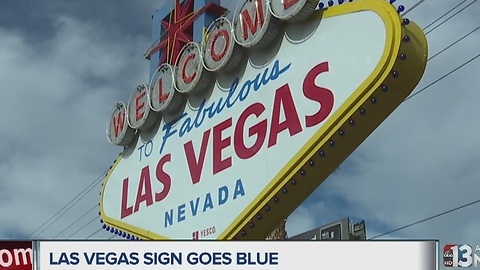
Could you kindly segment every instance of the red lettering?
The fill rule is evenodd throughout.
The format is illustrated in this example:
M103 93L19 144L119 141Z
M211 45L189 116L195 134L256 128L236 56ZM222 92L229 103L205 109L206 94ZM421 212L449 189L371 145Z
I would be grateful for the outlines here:
M171 186L171 177L165 172L163 168L166 163L171 161L171 154L167 154L161 158L157 164L156 171L156 177L159 182L163 184L163 189L161 192L155 193L155 202L159 202L163 200L168 194L170 190Z
M211 54L213 60L217 62L221 60L225 55L229 46L230 46L230 33L224 29L223 29L216 31L214 36L213 39L210 50ZM215 45L219 37L221 37L222 35L225 39L225 45L222 50L218 53L215 52Z
M189 55L188 55L182 67L182 80L187 84L191 83L194 79L197 74L195 70L190 76L187 76L186 71L186 67L187 65L191 60L195 59L196 55L197 54L193 53Z
M292 136L302 131L302 128L292 95L288 84L283 85L283 86L276 90L274 100L272 115L272 119L269 136L268 147L274 146L277 142L278 134L284 130L288 129L291 137ZM283 108L285 119L281 124L280 122L280 111L282 106Z
M114 130L115 137L118 137L120 131L123 130L125 123L125 114L123 110L117 114L117 117L113 116L113 120Z
M159 92L158 93L158 102L161 103L167 100L169 93L163 93L163 78L160 78L158 81Z
M283 5L285 10L291 7L299 1L297 0L283 0L282 3L283 1Z
M308 72L303 83L303 92L304 96L311 100L318 102L321 108L314 114L309 116L305 116L306 127L311 127L316 125L324 121L331 112L333 108L334 104L334 95L330 90L316 85L315 82L316 77L322 73L329 71L329 67L328 62L324 62L317 65Z
M231 144L231 136L222 139L222 131L232 126L232 118L230 118L213 127L213 175L226 169L232 165L232 160L231 156L224 159L222 159L222 150Z
M245 122L249 116L254 115L258 118L265 110L264 104L258 103L254 103L247 108L240 116L235 127L234 140L234 145L235 151L238 157L242 159L247 159L253 157L261 148L265 140L267 129L267 120L263 120L248 129L248 136L251 137L255 135L257 136L255 142L252 146L248 148L245 144L244 140L244 136Z
M128 192L129 178L125 178L123 181L122 189L121 208L121 219L122 219L132 214L133 212L133 206L127 206L128 202Z
M192 141L187 142L184 146L184 149L192 181L192 184L196 184L200 181L202 170L205 158L208 141L210 133L210 129L204 132L201 145L199 156L198 160L196 159Z
M149 166L147 166L142 169L140 176L140 180L139 185L137 191L135 202L135 206L128 206L128 200L129 178L125 178L123 181L122 191L121 206L121 219L122 219L134 213L139 211L141 203L145 202L147 208L154 203L153 199L153 195L150 175ZM156 177L159 182L163 184L163 188L161 192L155 193L155 202L159 202L163 200L168 194L171 188L171 177L165 172L163 168L166 163L171 161L171 154L169 154L164 156L158 161L156 169Z
M143 91L135 97L135 105L136 117L136 121L138 121L143 118L144 114L145 102L141 101L141 99L147 94L145 93L147 92Z
M254 8L254 17L253 22L248 9L246 9L241 12L242 16L241 16L243 28L243 36L244 40L248 39L249 34L248 29L254 36L258 30L259 25L263 27L265 20L262 0L255 0L255 3L252 3L252 5L257 8Z
M143 168L141 172L139 185L137 191L136 200L135 205L134 212L138 212L141 202L145 202L147 207L153 204L153 200L151 182L150 175L149 166L147 166Z

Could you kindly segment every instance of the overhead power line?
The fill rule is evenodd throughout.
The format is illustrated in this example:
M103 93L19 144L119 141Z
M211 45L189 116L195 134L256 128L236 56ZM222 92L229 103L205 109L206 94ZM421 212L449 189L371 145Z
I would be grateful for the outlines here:
M450 20L451 19L456 16L461 12L465 10L474 3L478 1L479 0L475 0L473 1L455 13L453 14L449 17L431 29L426 32L425 35L426 35L432 32L439 27Z
M88 214L93 210L98 207L96 203L93 207L88 210L81 216L73 222L62 231L52 238L55 239L70 228L71 227L73 226Z
M89 239L94 235L101 231L101 229L99 229L95 231L85 238L86 240ZM110 237L109 239L111 239Z
M455 6L439 17L422 29L424 30L424 31L431 26L436 23L440 20L446 16L451 12L461 5L467 1L468 0L463 0L463 1L459 3Z
M438 78L434 81L407 97L404 101L406 101L417 95L442 80L454 73L475 60L479 57L480 57L480 54L471 58L459 66L451 70L442 76ZM477 26L477 27L461 37L456 40L435 54L428 59L427 61L429 61L442 54L449 49L458 43L466 38L480 29L480 26Z
M423 3L426 1L424 0L420 0L411 7L405 11L402 15L403 16L407 15L407 14L415 9Z
M64 215L84 197L88 194L89 191L93 189L98 182L108 170L105 172L93 181L84 189L79 193L71 200L64 206L47 220L43 223L35 230L29 235L29 238L33 236L38 231L37 235L40 235L42 233L56 222L60 217ZM50 224L45 227L44 226L49 223L50 221ZM44 227L40 232L39 230L43 227Z
M477 27L471 31L455 41L449 45L432 56L428 59L428 61L432 60L432 59L441 54L456 44L472 34L480 29L480 26Z
M459 66L450 71L444 75L440 77L426 86L416 92L405 99L404 101L406 101L417 95L442 80L459 70L475 60L480 57L480 54L477 54L477 55L471 58L470 59Z
M76 234L92 223L97 220L98 220L98 216L95 216L94 218L87 223L85 224L70 235L65 239L69 239L71 238ZM101 229L101 228L97 230L94 234L100 231Z
M451 213L462 209L480 202L480 199L479 199L460 206L440 213L429 217L409 224L390 231L380 234L369 239L367 240L372 240L392 233L411 227L419 224Z
M423 219L395 229L375 236L368 239L371 240L376 239L381 237L387 235L400 231L439 217L446 215L470 206L480 203L480 199L479 199L457 207ZM462 64L443 75L432 82L404 100L405 101L412 98L427 89L459 70L480 57L479 53ZM450 48L472 34L480 29L480 25L452 43L429 58L428 61L434 58L443 53ZM458 14L472 4L478 0L474 0L474 1L454 14L432 29L426 33L426 35L434 30ZM432 25L444 17L453 10L457 7L467 1L464 0L446 13L430 24L425 27L424 30Z
M55 187L52 188L45 196L45 197L35 204L37 206L31 209L33 210L26 217L33 216L32 214L42 205L44 205L45 201L50 198L50 197L54 192L54 191L58 189L62 183L69 179L70 176L75 170L78 166L78 164L84 161L101 142L103 140L98 140L82 157L80 160L75 163L75 165L65 176L61 178L61 180L56 183Z

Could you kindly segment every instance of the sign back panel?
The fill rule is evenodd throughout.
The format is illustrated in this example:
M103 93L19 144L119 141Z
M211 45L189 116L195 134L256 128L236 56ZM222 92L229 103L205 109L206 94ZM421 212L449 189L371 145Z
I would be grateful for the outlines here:
M350 226L350 222L349 218L344 218L344 219L322 226L294 236L288 238L288 240L350 240L350 232L349 228Z
M427 56L427 41L421 29L414 22L404 21L390 4L380 0L354 2L315 12L311 20L300 23L285 23L279 37L263 50L249 50L248 59L233 72L226 74L216 74L214 86L208 91L185 95L184 109L176 113L164 113L156 128L149 132L137 132L137 137L119 157L106 177L101 194L101 215L107 229L116 229L144 239L264 239L275 226L290 213L344 161L354 150L404 99L418 83L424 72ZM185 63L185 68L178 68L184 77L193 76Z

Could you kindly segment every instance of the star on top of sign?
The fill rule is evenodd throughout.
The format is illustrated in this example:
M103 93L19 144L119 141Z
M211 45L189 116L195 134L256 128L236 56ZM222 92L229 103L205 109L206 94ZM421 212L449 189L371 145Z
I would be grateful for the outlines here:
M146 59L150 60L151 55L162 50L161 58L159 64L164 63L174 64L181 50L184 46L186 44L193 41L193 23L203 12L207 11L221 15L225 10L225 9L215 4L209 4L208 6L197 9L199 10L194 10L194 0L184 0L181 4L179 0L173 0L173 8L169 16L162 20L161 24L165 31L165 32L156 44L149 48L145 54Z

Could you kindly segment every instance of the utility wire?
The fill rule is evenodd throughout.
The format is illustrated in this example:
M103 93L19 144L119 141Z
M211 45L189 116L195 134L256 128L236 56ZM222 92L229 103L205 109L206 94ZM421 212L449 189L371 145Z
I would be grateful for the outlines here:
M54 191L58 189L62 183L64 183L77 168L79 163L83 162L86 158L86 157L90 155L94 149L96 149L99 144L101 143L102 139L100 139L91 147L89 151L88 150L81 159L75 163L75 166L59 181L58 181L54 188L50 190L50 192L41 200L37 203L35 208L32 208L32 210L28 216L33 216L32 214L42 205L44 205L45 201L50 198Z
M94 218L84 225L78 229L66 238L67 239L69 239L86 227L98 219L98 216L95 216ZM97 230L94 234L100 231L101 229L101 228Z
M99 177L83 190L67 204L63 207L58 212L53 215L39 227L36 231L43 226L50 222L50 224L45 227L40 231L37 234L38 236L49 228L79 202L84 197L95 187L95 185L100 178L101 177Z
M407 15L408 13L412 11L426 1L424 0L419 0L418 2L404 12L402 15L403 16Z
M459 66L455 68L449 72L442 76L437 79L408 97L404 100L404 102L419 94L440 81L454 73L467 65L475 60L480 57L480 54L477 54L477 55L471 58L470 59Z
M432 32L439 27L457 15L461 12L463 11L474 3L478 1L479 0L475 0L473 1L455 13L453 14L449 17L431 29L424 34L427 35Z
M407 97L404 101L406 101L416 95L422 92L450 75L467 65L479 57L480 55L475 56L456 68L434 81L428 85L417 91L413 94ZM469 32L463 36L459 38L429 58L427 61L429 61L448 50L448 49L452 47L472 34L480 29L480 26L477 26L477 27Z
M98 230L92 233L88 236L84 239L89 239L90 238L97 233L101 231L101 229L98 229Z
M372 240L389 234L408 228L419 224L436 218L462 209L480 202L480 199L479 199L452 209L445 211L435 215L429 217L412 223L398 228L387 232L382 234L380 234L369 239L367 240Z
M38 233L38 235L40 234L53 225L60 217L64 215L85 196L91 190L95 187L95 183L106 173L108 172L108 170L96 179L61 209L52 216L28 236L31 237L44 226L50 222L51 223ZM68 177L76 168L75 166L61 181L57 183L56 187L52 189L38 205L42 205L45 201ZM74 222L68 226L61 232L54 237L54 239L63 233L87 215L90 211L94 209L97 205L95 205L80 217ZM81 163L87 156L91 154L92 150L95 149L102 140L101 138L80 160ZM164 32L160 37L149 49L149 50L153 48L162 37L164 35L168 33ZM92 222L89 223L75 232L70 236L67 239L75 234L86 226ZM70 204L77 198L79 199L69 207L67 206ZM233 0L230 0L230 5ZM99 231L101 230L97 230L94 234ZM55 215L57 217L54 221ZM54 220L51 222L49 221Z
M57 221L61 216L65 215L65 213L78 203L81 199L87 195L89 191L93 189L97 183L103 176L108 170L105 172L93 181L83 190L79 193L68 203L64 206L36 229L28 236L31 237L37 232L38 235L42 233ZM52 219L53 221L52 222L42 230L38 232L41 228L50 222ZM53 220L55 217L57 216L58 217L54 220Z
M433 219L443 216L462 209L471 206L475 204L480 203L480 199L443 212L398 228L375 236L370 238L369 241L395 232L414 226ZM480 54L478 54L471 58L459 66L453 69L447 73L421 89L412 95L406 98L404 101L408 100L422 92L435 84L459 70L478 58L480 57ZM480 29L480 25L474 29L449 45L434 55L430 57L427 61L429 61L439 55L443 53L450 48L456 44ZM428 32L426 34L430 33L439 26L453 17L472 4L478 0L475 0L461 10L456 13ZM457 7L467 1L465 0L459 4L442 16L443 17ZM423 29L427 28L439 20L439 18Z
M422 29L424 30L424 31L431 26L436 23L440 20L446 16L451 12L461 5L467 1L468 0L464 0L458 4L439 17Z
M478 27L474 29L460 38L455 41L443 49L432 56L426 61L428 61L432 60L432 59L441 54L456 44L472 34L480 29L480 26L478 26Z
M93 206L93 207L88 210L81 216L73 222L62 231L52 238L55 239L70 228L71 227L74 225L88 214L98 206L96 205Z

